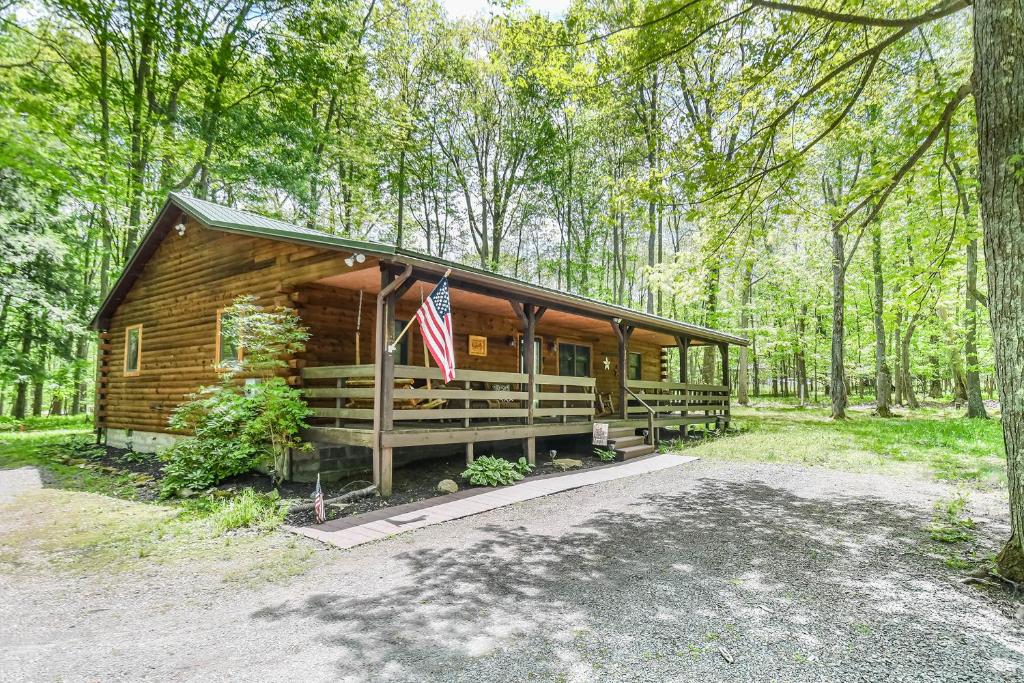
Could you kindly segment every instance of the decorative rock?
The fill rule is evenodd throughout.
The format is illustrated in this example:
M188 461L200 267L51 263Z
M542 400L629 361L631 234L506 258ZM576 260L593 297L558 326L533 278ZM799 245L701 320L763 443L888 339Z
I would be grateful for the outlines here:
M582 468L583 464L581 460L568 458L560 458L552 460L552 465L557 469L561 471L566 471L572 469Z
M436 488L439 492L446 493L453 493L458 492L459 488L458 484L454 481L450 479L444 479L439 482Z
M176 495L180 498L190 498L195 496L195 492L191 489L187 487L183 487L177 491Z

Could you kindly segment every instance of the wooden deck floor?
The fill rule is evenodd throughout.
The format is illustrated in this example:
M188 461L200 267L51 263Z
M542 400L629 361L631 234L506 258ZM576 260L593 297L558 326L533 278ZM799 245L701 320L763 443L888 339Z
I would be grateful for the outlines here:
M405 425L396 425L394 429L384 434L383 445L389 448L476 443L592 433L593 424L590 420L562 422L558 421L539 421L532 425L496 422L492 424L479 424L466 427L458 424L444 423L421 423ZM336 446L345 445L373 447L373 429L367 424L347 424L339 427L319 426L308 428L306 438L319 444ZM718 418L714 416L693 415L685 417L665 417L654 420L657 427L715 423ZM648 427L647 419L596 418L595 422L607 422L611 428L632 427L639 429Z

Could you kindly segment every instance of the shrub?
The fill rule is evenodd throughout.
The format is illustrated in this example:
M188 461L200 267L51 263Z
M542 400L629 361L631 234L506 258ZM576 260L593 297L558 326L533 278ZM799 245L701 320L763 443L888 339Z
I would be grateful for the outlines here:
M594 453L597 458L603 462L609 462L615 460L617 456L615 451L610 449L604 448L595 448Z
M478 458L462 472L461 476L473 485L480 486L503 486L512 484L524 478L525 474L532 470L533 466L529 465L524 457L517 464L504 459L491 456L483 456Z
M288 449L307 447L297 436L311 412L299 392L274 373L285 364L281 357L303 350L308 334L293 311L283 308L268 310L255 305L253 297L239 297L223 316L222 334L245 350L240 363L220 368L222 375L221 383L203 389L175 411L169 422L173 429L193 433L192 437L181 440L161 455L165 463L161 494L167 497L186 487L194 490L207 488L230 476L250 471L260 465L272 466L276 479L283 479ZM242 386L238 381L242 375L258 376L258 383Z

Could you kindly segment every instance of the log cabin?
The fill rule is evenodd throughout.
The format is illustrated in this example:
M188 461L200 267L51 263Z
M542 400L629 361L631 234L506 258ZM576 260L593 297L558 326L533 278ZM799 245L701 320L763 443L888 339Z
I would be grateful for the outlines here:
M589 439L595 424L607 425L608 445L623 459L651 453L662 429L685 431L692 424L724 429L730 419L729 347L748 343L738 336L570 294L386 244L349 239L172 192L91 323L99 335L96 420L97 436L104 444L152 453L181 437L167 426L172 411L202 386L217 382L217 366L233 353L220 336L220 314L240 295L255 295L261 304L294 308L311 335L304 352L287 358L287 382L301 389L314 414L304 436L315 448L293 454L289 476L298 480L342 475L364 467L385 496L390 494L393 466L449 448L461 449L471 462L477 445L514 444L533 463L539 440L575 435ZM391 352L390 343L414 315L423 297L449 269L457 368L455 379L447 384L430 361L415 324ZM690 351L710 346L720 354L720 384L690 382Z

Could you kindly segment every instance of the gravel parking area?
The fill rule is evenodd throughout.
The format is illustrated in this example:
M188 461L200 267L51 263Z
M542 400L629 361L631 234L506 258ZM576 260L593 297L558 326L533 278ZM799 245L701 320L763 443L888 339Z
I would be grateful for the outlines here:
M245 588L226 586L202 563L191 562L130 575L103 576L55 575L32 565L0 576L0 680L126 680L487 681L1007 681L1024 679L1024 622L1013 617L1020 602L1007 592L963 585L962 574L943 565L926 530L936 501L952 494L948 487L923 481L791 466L701 462L517 504L346 551L328 549L307 540L319 558L311 570L284 582ZM982 548L995 550L1008 531L1001 495L973 493L970 497Z

